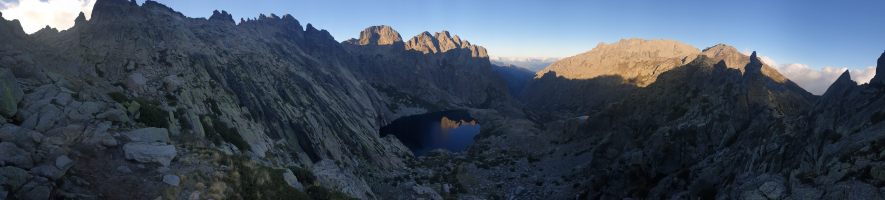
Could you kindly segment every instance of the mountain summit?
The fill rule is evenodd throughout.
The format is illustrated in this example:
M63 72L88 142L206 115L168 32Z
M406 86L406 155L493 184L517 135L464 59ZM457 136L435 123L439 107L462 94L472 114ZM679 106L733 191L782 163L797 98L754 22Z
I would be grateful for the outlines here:
M400 46L404 45L400 34L391 27L386 25L379 26L375 26L369 27L363 30L360 34L358 45L389 45Z

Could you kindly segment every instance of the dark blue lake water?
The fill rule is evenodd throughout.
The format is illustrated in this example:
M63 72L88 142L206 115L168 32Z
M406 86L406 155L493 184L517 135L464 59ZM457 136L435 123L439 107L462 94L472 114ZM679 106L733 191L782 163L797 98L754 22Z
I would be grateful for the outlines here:
M417 156L419 156L435 149L444 149L453 152L459 152L464 151L474 142L474 138L480 131L481 126L465 111L461 110L451 110L404 117L397 119L381 129L381 135L384 136L390 134L394 135Z

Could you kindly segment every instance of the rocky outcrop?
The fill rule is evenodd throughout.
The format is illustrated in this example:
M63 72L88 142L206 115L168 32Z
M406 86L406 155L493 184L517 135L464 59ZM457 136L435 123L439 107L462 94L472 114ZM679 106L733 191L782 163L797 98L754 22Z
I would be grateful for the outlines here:
M208 20L212 21L216 21L233 24L235 23L231 14L224 10L221 11L215 10Z
M877 61L876 74L872 79L869 84L876 85L885 85L885 75L885 52L883 52L883 54L879 57Z
M405 49L421 52L426 54L431 53L445 53L454 50L465 51L469 53L468 56L473 57L486 58L488 57L487 50L483 47L471 44L471 43L465 40L461 40L459 36L455 35L453 36L447 31L438 32L433 35L425 31L410 39L405 45Z
M465 107L478 107L505 106L511 103L503 79L494 72L483 47L471 44L457 36L444 31L432 35L428 32L424 32L404 43L394 42L389 45L373 45L370 41L375 41L374 37L389 41L399 41L397 32L388 26L376 26L365 29L360 35L360 39L343 42L347 50L357 56L360 65L353 68L374 87L380 92L391 112L385 114L383 121L387 123L399 117L431 111L437 111Z
M360 35L357 45L380 45L403 46L404 44L402 38L399 33L389 26L382 25L380 26L372 26L365 29L360 33Z

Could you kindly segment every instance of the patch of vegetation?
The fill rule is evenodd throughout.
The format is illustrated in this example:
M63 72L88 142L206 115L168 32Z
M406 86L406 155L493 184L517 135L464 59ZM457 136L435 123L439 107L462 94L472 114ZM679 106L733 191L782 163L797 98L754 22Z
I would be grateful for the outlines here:
M180 127L182 131L192 130L193 129L193 125L188 121L187 117L187 113L185 109L183 108L178 108L174 113L178 121Z
M290 167L289 169L291 170L298 179L298 180L306 185L312 185L316 182L316 178L314 174L309 170L301 167Z
M332 190L321 186L314 185L309 187L306 189L307 193L312 199L319 200L355 200L356 198L351 197L341 192Z
M238 148L243 151L252 149L251 147L242 137L236 129L230 127L219 119L214 115L208 115L201 118L202 122L204 125L204 129L207 134L207 137L211 140L217 145L220 145L222 141L227 142L232 144Z
M148 126L152 127L169 128L169 113L159 107L159 103L158 102L140 98L135 101L140 105L139 112L139 117L135 120Z
M291 187L286 183L283 177L284 170L280 169L274 169L254 164L247 158L233 158L231 161L239 176L233 176L239 184L235 189L235 194L240 196L243 199L285 199L308 200L312 198L306 194Z
M204 104L205 103L210 106L209 107L212 113L216 115L221 115L223 114L221 110L220 110L216 101L212 99L208 99L204 100Z
M129 101L129 98L124 94L120 92L111 92L107 94L115 101L119 103L125 103Z

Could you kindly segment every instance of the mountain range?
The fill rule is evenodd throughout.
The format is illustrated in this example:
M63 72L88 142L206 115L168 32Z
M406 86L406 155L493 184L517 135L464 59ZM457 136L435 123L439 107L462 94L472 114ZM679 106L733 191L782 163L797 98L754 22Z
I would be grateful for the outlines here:
M237 22L225 11L216 11L208 18L191 18L155 1L97 0L88 21L83 13L70 29L61 31L48 27L33 34L24 34L19 21L0 18L0 165L0 197L7 199L630 199L881 199L885 193L885 133L885 75L877 75L867 84L857 85L846 71L820 96L807 92L760 59L755 52L747 56L725 43L702 49L672 40L625 39L611 44L601 44L584 53L557 60L539 71L521 69L516 63L499 64L489 59L489 50L447 31L423 32L406 40L392 27L383 25L367 27L355 38L338 43L327 31L301 22L290 15L263 15ZM443 128L455 128L462 123L480 124L480 132L465 152L435 150L416 156L409 148L416 125L395 123L426 118ZM885 52L878 57L877 72L885 71ZM381 134L382 130L395 130L398 134Z

